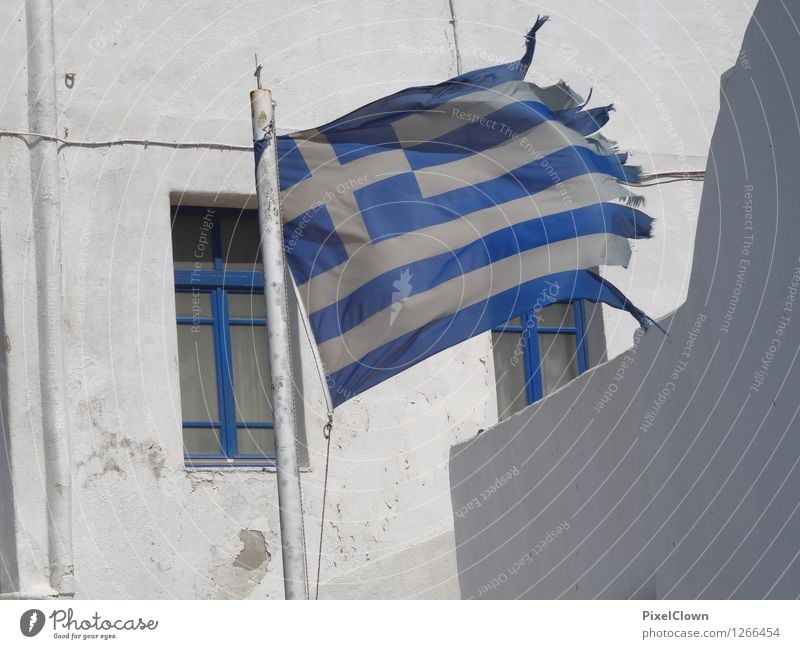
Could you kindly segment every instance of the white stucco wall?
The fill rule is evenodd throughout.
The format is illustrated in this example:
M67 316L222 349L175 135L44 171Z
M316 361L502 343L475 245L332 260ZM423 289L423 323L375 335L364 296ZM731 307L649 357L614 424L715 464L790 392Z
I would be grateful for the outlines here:
M60 150L67 408L73 463L73 532L77 597L281 597L280 562L274 474L252 469L188 471L183 467L168 207L172 199L239 206L253 199L252 159L250 153L151 146L65 147ZM253 52L259 53L265 83L274 89L280 128L311 127L404 86L439 81L457 72L448 1L325 2L316 4L194 1L187 4L141 0L83 1L58 6L54 17L59 136L90 141L121 138L249 144L248 91L252 88ZM342 406L336 413L322 569L321 597L457 597L447 465L450 445L470 438L497 420L490 336L480 336L418 366ZM608 131L649 171L704 167L709 132L717 111L717 78L733 61L752 3L672 2L667 9L626 0L609 5L582 1L537 3L454 0L458 44L464 70L520 57L523 33L537 13L550 13L553 20L542 32L531 77L541 83L563 77L582 93L595 86L594 102L614 101L618 108ZM47 522L42 486L37 381L36 292L28 150L22 140L0 136L0 255L5 345L2 425L9 440L14 504L13 543L0 536L18 575L0 580L3 590L23 589L47 577ZM686 293L699 184L680 183L647 189L648 211L659 219L654 240L639 243L631 269L605 273L645 309L658 317L676 308ZM25 3L15 0L0 5L2 46L0 128L27 129ZM302 378L310 467L303 477L309 550L316 551L321 499L324 404L308 349L303 351ZM634 323L606 312L610 356L629 345ZM11 529L12 510L6 490L0 510L4 529ZM72 89L63 82L66 72L76 75ZM316 575L316 557L309 557L309 575Z
M797 386L800 334L797 296L800 290L797 206L800 190L793 173L800 132L796 107L800 93L800 65L795 55L800 4L761 1L745 36L741 60L721 78L721 107L699 217L696 246L687 302L661 322L669 331L668 338L653 328L637 337L637 345L473 440L454 447L450 464L460 582L463 598L677 598L797 598L800 579L800 489Z

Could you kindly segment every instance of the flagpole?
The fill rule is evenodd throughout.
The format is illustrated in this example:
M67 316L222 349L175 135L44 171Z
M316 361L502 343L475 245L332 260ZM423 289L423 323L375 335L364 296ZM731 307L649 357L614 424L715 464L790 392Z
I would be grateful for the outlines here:
M280 213L275 131L274 107L270 90L259 88L250 92L253 135L254 141L264 141L266 146L256 166L256 182L266 309L277 469L277 478L285 599L308 599L303 520L296 438L296 425L290 356L288 311L285 261Z

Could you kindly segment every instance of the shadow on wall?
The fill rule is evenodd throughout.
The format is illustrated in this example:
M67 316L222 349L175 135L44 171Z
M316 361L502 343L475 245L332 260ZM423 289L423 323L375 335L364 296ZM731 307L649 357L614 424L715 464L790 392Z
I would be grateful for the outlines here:
M667 338L655 329L639 336L633 349L585 374L566 387L473 440L451 449L450 473L461 597L467 598L796 598L800 587L800 433L796 388L800 383L800 304L797 300L800 283L800 185L796 178L796 158L800 145L800 60L796 57L800 4L761 1L747 30L737 65L723 76L720 113L713 137L699 221L688 301L662 325L670 331Z
M0 593L14 592L18 590L16 550L16 543L14 537L14 496L11 471L8 418L8 395L5 386L9 386L7 357L11 350L11 342L6 334L2 314L4 313L2 284L0 286Z

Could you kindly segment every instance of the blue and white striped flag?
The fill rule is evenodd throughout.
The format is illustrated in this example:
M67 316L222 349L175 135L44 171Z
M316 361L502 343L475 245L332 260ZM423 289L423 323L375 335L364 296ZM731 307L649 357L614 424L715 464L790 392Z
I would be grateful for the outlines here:
M634 208L638 200L621 182L636 183L640 170L629 166L608 140L595 134L608 119L610 106L586 110L585 105L564 83L542 88L523 80L534 53L536 32L547 18L539 18L527 36L522 60L467 73L437 85L406 89L365 106L322 127L281 136L278 140L281 199L287 260L307 314L325 369L332 403L336 405L444 349L502 323L526 309L579 299L597 300L628 310L646 326L648 320L617 290L586 269L601 265L627 265L630 255L628 239L651 236L651 218Z

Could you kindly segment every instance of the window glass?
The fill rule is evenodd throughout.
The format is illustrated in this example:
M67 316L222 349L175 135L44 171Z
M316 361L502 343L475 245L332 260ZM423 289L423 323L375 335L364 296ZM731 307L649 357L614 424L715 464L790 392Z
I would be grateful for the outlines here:
M575 326L573 305L567 304L554 304L537 310L537 324L541 327L553 327L557 328L564 327L569 327L571 328Z
M230 270L261 271L260 246L260 234L258 220L249 215L239 217L227 216L220 219L220 231L222 246L222 256L224 268Z
M211 297L209 293L191 292L179 292L175 293L176 313L177 317L208 318L212 318Z
M242 464L256 464L261 457L270 462L275 452L271 395L265 301L261 285L263 280L258 219L255 211L193 206L172 206L172 244L174 265L180 392L185 452L193 463L210 464L241 456Z
M228 298L229 318L241 318L261 320L265 319L266 315L265 296L260 292L258 293L229 293Z
M172 225L172 242L174 266L177 269L213 269L214 265L213 236L214 223L212 217L204 217L202 213L198 214L191 213L185 214L179 214L174 217Z
M526 388L526 379L524 361L524 339L520 333L500 332L493 332L492 337L498 407L498 411L500 419L507 417L526 406L528 402Z
M576 336L569 334L539 334L539 341L543 394L546 395L561 387L578 376L579 372L578 368L576 346Z
M248 427L244 428L238 428L238 449L240 454L275 455L275 447L274 430L267 428L259 428Z
M183 421L219 421L217 389L212 325L177 324L181 401Z
M266 327L260 326L241 326L231 326L230 333L234 388L236 407L236 420L240 422L270 422L273 418L272 408L269 400L271 389Z
M219 432L219 428L206 428L184 427L183 432L184 446L186 454L211 454L218 455L221 449Z
M580 360L586 352L582 338L583 332L577 332L579 320L575 309L582 307L578 304L555 304L535 311L531 310L496 328L492 333L495 374L497 389L498 410L501 420L528 405L531 399L539 399L564 385L579 375L584 368ZM503 328L523 328L522 333L505 330ZM543 329L558 330L558 333L545 333Z

